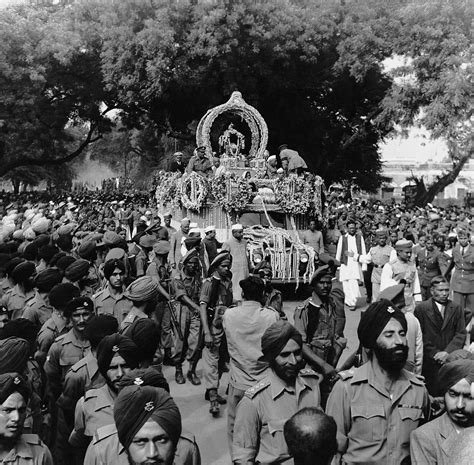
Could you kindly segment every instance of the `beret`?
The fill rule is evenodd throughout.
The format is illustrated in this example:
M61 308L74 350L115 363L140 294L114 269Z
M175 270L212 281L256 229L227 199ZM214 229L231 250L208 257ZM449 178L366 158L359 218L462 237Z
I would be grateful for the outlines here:
M74 223L67 223L69 224L61 225L57 230L58 235L62 236L65 235L70 235L76 229L77 225Z
M323 252L324 253L319 254L318 259L320 263L328 265L336 266L336 267L340 266L340 262L337 260L336 260L331 256L327 253Z
M446 363L441 367L438 373L438 386L439 392L443 395L453 386L463 379L465 379L470 383L474 383L474 360L470 359L458 359L458 360Z
M105 262L103 269L104 277L108 280L111 276L113 272L116 268L120 269L124 274L125 272L125 265L123 261L118 259L110 259Z
M323 277L326 276L334 277L334 267L329 265L324 265L317 268L312 277L310 283L310 285L312 285Z
M94 315L88 322L84 331L84 337L91 343L91 347L95 349L99 343L105 336L113 334L118 331L118 321L113 315L109 314L100 314L98 315Z
M7 373L0 374L0 404L3 404L8 397L12 394L16 392L22 395L26 403L28 402L31 392L30 388L27 382L19 373L15 372L9 372Z
M67 267L65 271L65 277L71 281L76 282L88 275L90 264L87 260L83 259L78 259L80 260L76 260Z
M153 246L153 251L158 255L164 255L168 254L171 248L170 246L170 242L165 240L158 240Z
M47 268L36 275L33 282L35 287L41 292L48 292L57 284L61 283L62 279L62 275L59 269L55 268Z
M64 309L64 316L69 317L77 310L87 310L90 312L94 312L94 306L93 302L89 297L83 296L78 296L70 300L66 305Z
M261 340L262 357L260 357L260 360L272 361L277 357L288 342L291 339L298 343L301 347L302 343L302 337L295 327L286 321L282 320L278 320L265 330Z
M413 242L409 240L405 239L399 239L395 244L395 249L400 250L409 249L411 250L413 246Z
M160 327L157 322L149 318L141 318L135 320L126 330L125 334L135 343L139 350L141 360L152 360L154 357L159 345L161 336Z
M113 231L106 231L104 234L103 238L102 238L105 245L116 245L122 241L122 239L119 234Z
M145 369L141 368L135 369L124 375L118 383L118 387L119 391L128 386L149 386L161 388L169 392L169 385L167 381L162 372L155 368L150 367Z
M212 274L216 271L217 267L221 265L225 260L230 261L231 264L232 262L232 258L231 254L227 251L222 251L217 255L211 263L208 270L208 277L212 276Z
M404 293L405 285L403 284L396 284L398 285L391 286L386 288L382 291L380 293L377 300L385 299L390 301L400 308L401 305L402 309L405 305Z
M114 419L120 443L121 443L127 450L137 433L148 420L152 420L159 424L165 431L168 435L173 443L177 445L181 432L181 415L178 408L172 398L164 389L148 386L142 386L133 385L124 388L119 394L114 405Z
M62 311L69 301L76 297L79 297L80 293L79 288L71 283L60 283L52 288L49 294L49 302L54 308Z
M17 283L26 281L34 275L36 271L35 263L29 261L25 261L17 265L14 269L11 274L13 280Z
M92 241L88 241L86 240L81 243L77 250L78 255L82 258L85 259L89 258L96 250L96 243Z
M10 337L6 339L0 340L0 373L5 373L16 370L23 373L26 369L26 365L30 354L30 345L27 340L15 337Z
M58 260L56 264L57 268L61 270L64 273L67 268L73 263L77 260L74 257L69 255L65 255Z
M158 284L152 277L148 276L144 276L137 279L130 284L123 295L132 301L143 302L150 300L156 297L159 292L158 288Z
M116 354L120 355L131 369L138 367L138 357L139 355L137 346L134 343L129 337L119 334L112 334L104 337L97 347L97 355L96 355L99 371L104 377L107 377L107 371L113 358Z
M126 254L125 250L121 248L116 247L111 249L110 249L105 258L105 262L113 259L117 259L121 260L125 258Z
M375 347L377 339L391 318L398 320L406 332L407 328L407 322L405 316L402 311L397 308L392 302L385 299L370 304L366 311L362 313L357 332L360 341L363 347L370 349Z
M140 238L139 243L139 245L146 248L152 248L156 241L156 236L147 234L145 234Z

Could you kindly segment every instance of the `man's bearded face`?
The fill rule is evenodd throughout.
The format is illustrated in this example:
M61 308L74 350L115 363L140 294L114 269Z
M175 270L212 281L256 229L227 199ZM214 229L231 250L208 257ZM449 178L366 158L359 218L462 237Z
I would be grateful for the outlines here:
M382 368L391 373L399 373L405 365L408 355L408 348L406 336L406 333L399 321L392 318L387 324L377 339L376 344L373 350L374 354Z

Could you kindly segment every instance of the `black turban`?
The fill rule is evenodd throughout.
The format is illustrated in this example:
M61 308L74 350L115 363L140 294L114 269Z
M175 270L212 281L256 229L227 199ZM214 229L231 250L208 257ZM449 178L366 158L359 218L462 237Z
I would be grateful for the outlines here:
M217 267L221 265L221 263L227 260L231 262L232 264L232 255L227 251L222 251L217 255L211 263L208 270L208 277L211 277L214 272L216 271Z
M34 285L38 290L40 292L50 292L53 287L58 284L62 282L62 276L60 271L56 268L47 268L36 275L34 279Z
M138 365L138 349L131 339L126 336L118 334L113 334L104 337L97 347L97 360L99 371L105 378L113 357L117 354L122 357L130 368L136 368Z
M120 391L127 386L131 386L135 385L140 386L149 386L156 387L164 389L168 392L170 391L169 385L167 381L162 372L155 368L151 367L146 369L135 369L126 374L125 373L118 383L118 390Z
M52 288L49 294L49 301L52 306L56 309L60 310L64 310L68 302L74 298L79 296L80 292L79 288L71 283L62 283L57 285Z
M106 336L116 333L118 330L118 321L113 315L109 314L101 314L92 317L88 322L86 327L84 331L84 336L90 343L92 349L96 349L101 340Z
M24 283L28 281L36 272L36 268L34 263L29 261L25 261L17 265L12 272L12 278L15 283Z
M92 241L85 241L78 247L77 251L78 255L83 259L91 259L94 255L96 251L96 243Z
M453 386L463 379L465 379L470 383L474 383L474 360L470 359L461 359L445 364L440 368L438 375L438 383L439 393L444 394Z
M15 371L24 372L26 367L30 352L30 344L24 339L13 337L8 338L0 341L0 373L6 373Z
M118 259L110 259L105 262L103 270L104 275L107 280L110 278L114 270L117 268L123 272L124 274L125 272L125 265L123 261Z
M64 257L59 258L56 264L57 268L61 270L64 273L67 268L73 263L77 260L73 257L68 255L62 256Z
M38 328L36 324L29 320L25 318L20 318L13 320L11 320L5 323L4 327L0 329L0 339L6 339L11 337L23 339L28 341L30 348L30 352L34 352L36 345L36 340L38 332Z
M295 327L286 321L280 320L271 325L264 333L261 340L261 347L263 355L260 359L268 361L272 361L277 357L288 342L291 339L298 343L302 347L302 337Z
M75 282L80 280L84 278L88 275L90 264L87 260L79 259L70 264L65 270L65 277L69 280Z
M402 311L397 308L391 301L384 299L373 303L372 303L362 315L357 331L358 337L363 347L370 349L374 348L377 339L387 324L392 318L400 322L402 327L406 332L407 328L407 324L405 316Z
M38 251L38 246L34 241L26 246L23 252L23 256L26 260L30 260L33 261L37 259Z
M59 251L59 249L55 246L46 244L39 248L38 253L38 259L43 259L48 264L50 264L51 260Z
M14 257L7 263L5 271L8 276L11 276L13 271L19 263L25 262L25 259L18 257Z
M141 360L152 360L157 350L160 340L160 327L154 320L147 318L138 319L127 329L126 334L135 344L139 350Z
M189 237L191 238L186 238L184 241L185 246L188 251L198 246L201 242L201 238L199 237Z
M181 415L174 401L168 393L163 389L147 386L139 386L135 385L126 387L119 393L114 405L114 419L120 443L127 449L128 449L138 431L142 428L145 423L150 420L154 421L162 427L168 435L173 443L176 445L181 434Z
M28 402L31 392L30 388L28 384L22 376L16 372L7 372L9 373L0 374L0 404L3 404L8 397L12 394L16 392L22 395L26 403Z
M51 259L49 263L50 266L52 267L57 266L58 261L62 258L66 256L66 253L64 252L57 252Z

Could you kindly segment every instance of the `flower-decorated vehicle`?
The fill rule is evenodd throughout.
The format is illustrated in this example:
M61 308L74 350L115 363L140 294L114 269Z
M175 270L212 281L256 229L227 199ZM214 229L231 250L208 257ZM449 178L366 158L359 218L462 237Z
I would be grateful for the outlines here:
M201 120L197 129L196 142L199 147L206 147L206 154L213 163L215 155L212 145L211 129L218 117L229 113L247 124L251 142L246 144L244 135L235 128L233 123L217 138L220 157L220 172L204 174L196 172L182 174L159 171L154 178L156 200L162 209L172 210L175 219L187 217L202 228L210 224L215 225L218 239L223 242L229 237L231 224L237 221L245 226L244 235L248 242L249 261L253 267L258 267L262 260L267 260L272 266L273 282L292 283L308 282L314 270L317 257L313 249L302 242L298 232L307 228L308 220L313 217L323 221L323 201L324 183L320 177L310 173L284 175L279 173L270 177L267 171L265 152L268 136L266 123L257 110L246 103L239 92L234 92L227 103L209 110ZM248 153L242 152L248 146Z

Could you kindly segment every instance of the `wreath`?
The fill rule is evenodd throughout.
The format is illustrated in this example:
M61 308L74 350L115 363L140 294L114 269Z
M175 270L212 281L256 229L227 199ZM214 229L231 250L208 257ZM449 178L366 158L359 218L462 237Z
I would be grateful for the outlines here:
M280 206L284 212L292 215L305 214L311 210L314 204L314 198L313 183L305 179L294 174L289 175L289 176L275 182L275 195L276 201Z
M230 192L225 202L224 207L228 212L233 212L238 213L242 211L252 200L255 195L252 190L252 185L245 179L240 177L233 181L237 184L237 189Z
M179 189L179 185L181 174L179 173L173 173L164 171L160 171L153 176L153 184L156 186L155 191L155 196L157 203L164 206L166 205L172 208L178 207L180 202Z
M206 198L208 190L206 178L194 172L183 175L180 184L180 190L181 202L184 208L198 211L202 206Z

